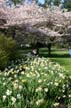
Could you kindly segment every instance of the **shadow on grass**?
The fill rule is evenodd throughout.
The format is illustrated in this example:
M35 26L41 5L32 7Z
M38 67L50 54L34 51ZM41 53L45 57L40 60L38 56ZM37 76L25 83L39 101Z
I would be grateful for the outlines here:
M67 50L60 49L62 50L59 49L55 50L57 49L52 49L51 54L51 56L48 55L48 50L45 48L43 48L39 50L39 52L38 56L40 57L44 57L48 58L46 57L55 58L69 58L70 57ZM24 54L31 53L32 50L30 49L20 49L19 52L19 54L23 56Z
M48 54L44 53L45 54L42 53L38 55L41 57L45 57L56 58L69 58L69 54L52 54L49 56Z

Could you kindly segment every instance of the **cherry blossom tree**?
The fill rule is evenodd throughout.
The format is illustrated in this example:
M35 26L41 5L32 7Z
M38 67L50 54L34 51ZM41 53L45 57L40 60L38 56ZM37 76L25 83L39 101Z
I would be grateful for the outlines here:
M44 8L37 5L36 4L34 1L32 4L28 4L22 5L17 8L18 7L10 8L4 8L4 12L0 11L4 14L5 12L5 17L6 23L2 26L0 27L9 28L7 29L12 28L11 31L13 32L12 34L15 39L17 39L18 42L20 42L20 44L29 43L35 43L39 42L40 43L44 43L48 45L49 52L51 48L51 45L48 44L52 43L50 44L57 42L61 40L63 36L67 37L67 34L70 35L70 33L68 33L68 28L71 24L71 12L66 12L62 13L64 12L58 7L53 6L52 8ZM0 10L2 10L3 6L2 6ZM2 16L2 14L0 17L4 18ZM30 40L31 42L28 41ZM4 0L0 0L2 1ZM21 42L20 40L21 38ZM50 52L49 53L50 55Z

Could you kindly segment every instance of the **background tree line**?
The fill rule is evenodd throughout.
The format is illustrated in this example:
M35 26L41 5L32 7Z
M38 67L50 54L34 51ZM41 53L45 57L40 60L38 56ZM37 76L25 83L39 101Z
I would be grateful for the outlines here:
M51 4L58 6L59 6L61 3L63 7L67 9L69 10L67 11L71 11L71 0L44 0L45 2L44 6L49 5L53 5ZM11 1L16 5L17 3L21 3L22 1L26 1L24 0L8 0ZM34 1L38 2L38 0L36 0ZM31 0L32 1L34 0ZM41 0L41 1L42 1L43 0ZM28 1L29 1L29 0L28 0Z

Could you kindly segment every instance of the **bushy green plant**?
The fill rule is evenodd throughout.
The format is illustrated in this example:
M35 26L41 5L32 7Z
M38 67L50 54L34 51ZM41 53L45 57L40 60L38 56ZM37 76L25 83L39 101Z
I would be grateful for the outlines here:
M0 69L2 69L7 65L8 59L8 55L4 50L0 49Z
M45 58L40 58L36 57L32 58L31 60L31 58L24 62L22 59L21 64L17 65L16 66L12 64L13 67L6 68L3 73L1 71L0 74L0 104L1 108L5 107L6 108L24 108L57 108L58 105L63 104L68 104L69 100L71 97L71 88L70 90L71 84L71 76L68 75L66 70L58 64L56 63L54 63L49 60Z
M16 43L15 40L14 40L10 37L6 37L5 35L0 33L0 69L4 69L5 65L6 66L10 59L12 59L14 56L16 47Z

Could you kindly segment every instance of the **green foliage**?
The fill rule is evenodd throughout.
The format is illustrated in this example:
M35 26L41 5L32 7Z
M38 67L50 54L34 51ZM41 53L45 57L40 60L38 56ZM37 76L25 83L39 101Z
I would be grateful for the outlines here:
M15 6L16 4L21 2L23 0L11 0L14 2Z
M8 55L4 50L0 49L0 69L2 69L7 65L8 59Z
M7 67L2 74L2 72L0 72L0 104L1 108L5 107L5 108L9 107L10 108L23 108L24 105L24 108L57 108L57 107L60 103L67 104L69 103L67 102L71 102L70 100L71 96L71 88L70 90L71 84L71 76L68 76L67 71L62 67L58 64L50 61L49 59L36 57L36 58L31 56L29 59L29 56L25 62L22 60L19 65L17 65L11 64L14 66L8 69Z
M46 0L46 4L50 5L52 1L53 0Z
M68 11L71 11L71 0L64 0L64 7L68 9Z
M62 0L46 0L46 4L51 5L52 1L54 3L52 4L59 6L59 5L61 1Z
M55 5L59 6L60 2L60 0L54 0L54 5Z
M0 69L4 69L5 65L6 66L10 59L11 59L16 56L13 55L15 54L16 44L15 40L14 40L10 37L7 38L6 36L0 33Z

